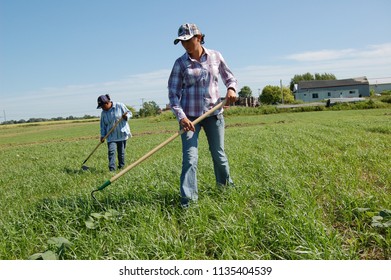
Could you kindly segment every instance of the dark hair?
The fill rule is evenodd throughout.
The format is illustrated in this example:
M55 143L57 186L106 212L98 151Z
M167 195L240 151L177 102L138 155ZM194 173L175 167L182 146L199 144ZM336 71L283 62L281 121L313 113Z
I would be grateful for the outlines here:
M200 43L203 44L206 42L204 40L205 34L203 34L201 35L201 39Z
M111 100L109 94L105 94L105 95L110 102Z

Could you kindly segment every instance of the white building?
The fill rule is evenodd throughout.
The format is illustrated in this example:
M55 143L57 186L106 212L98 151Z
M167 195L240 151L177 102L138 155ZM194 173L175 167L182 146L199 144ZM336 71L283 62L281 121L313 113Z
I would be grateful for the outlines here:
M366 77L353 78L352 79L330 80L322 80L300 81L298 83L297 89L294 94L296 100L301 100L305 102L315 102L324 100L332 98L342 98L363 97L370 96L369 83Z

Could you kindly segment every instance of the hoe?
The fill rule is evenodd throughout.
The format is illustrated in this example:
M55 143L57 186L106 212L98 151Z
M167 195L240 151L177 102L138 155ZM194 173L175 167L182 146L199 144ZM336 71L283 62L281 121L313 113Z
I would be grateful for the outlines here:
M143 156L128 166L110 179L106 181L99 187L91 192L92 197L98 204L102 206L99 202L94 195L95 192L103 190L105 188L111 184L140 163L147 159L156 152L162 148L175 139L175 138L184 133L184 132L183 128L169 138L160 144ZM217 110L221 108L226 104L226 100L225 100L220 103L193 121L194 126L195 125L200 122L211 114Z

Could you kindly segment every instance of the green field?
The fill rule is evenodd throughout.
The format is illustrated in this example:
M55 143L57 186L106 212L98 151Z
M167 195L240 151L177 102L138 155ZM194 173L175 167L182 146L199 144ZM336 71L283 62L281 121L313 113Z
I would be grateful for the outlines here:
M99 121L50 123L31 125L12 125L0 126L0 150L2 158L0 165L0 259L20 260L32 258L54 258L75 260L138 259L236 259L288 259L324 260L333 259L391 259L391 109L304 112L261 115L226 115L226 147L236 188L223 192L215 187L211 160L204 135L200 138L199 181L199 203L186 210L179 207L179 177L181 169L181 146L178 138L96 195L103 208L91 198L90 192L115 175L107 171L107 146L103 144L88 161L89 171L82 171L81 164L98 143ZM132 163L176 132L177 121L161 118L129 120L134 137L127 142L127 164Z

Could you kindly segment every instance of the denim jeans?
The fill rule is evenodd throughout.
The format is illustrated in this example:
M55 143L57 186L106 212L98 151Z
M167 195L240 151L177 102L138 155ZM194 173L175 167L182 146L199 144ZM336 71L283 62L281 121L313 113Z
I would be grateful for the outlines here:
M181 135L182 143L182 170L180 180L181 204L186 207L190 201L197 201L198 197L197 175L198 153L198 140L201 127L204 128L213 162L216 183L221 186L234 185L230 175L228 160L224 150L224 140L225 124L223 115L221 113L220 115L208 117L196 125L195 126L195 132L190 131L186 132ZM196 118L189 117L190 121L194 121Z
M116 151L117 153L118 163L118 167L119 169L124 167L125 163L125 156L126 140L122 141L110 142L108 142L108 152L109 166L109 170L112 171L116 170Z

